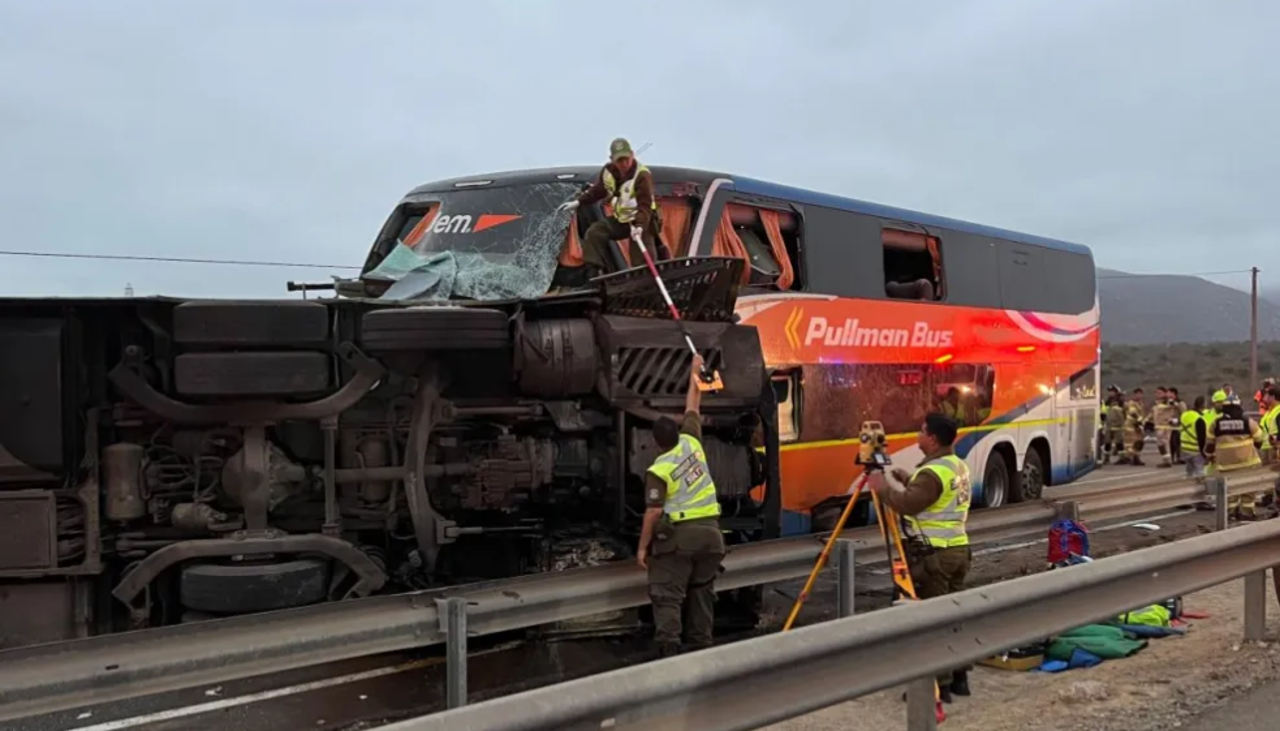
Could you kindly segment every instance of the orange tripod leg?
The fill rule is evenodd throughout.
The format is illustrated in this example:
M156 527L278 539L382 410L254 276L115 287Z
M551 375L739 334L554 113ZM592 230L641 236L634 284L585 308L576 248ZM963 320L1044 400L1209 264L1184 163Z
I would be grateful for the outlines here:
M826 565L830 552L842 533L849 517L856 502L866 485L867 478L865 472L859 479L831 535L826 542L801 592L797 598L783 627L782 631L787 631L792 628L800 612L803 605L808 599L819 574Z
M889 547L889 558L894 582L904 595L913 600L918 600L918 595L915 588L906 559L905 548L898 514L880 500L879 496L873 492L873 500L882 535ZM936 723L943 723L946 719L946 714L941 698L939 686L935 678L934 685Z

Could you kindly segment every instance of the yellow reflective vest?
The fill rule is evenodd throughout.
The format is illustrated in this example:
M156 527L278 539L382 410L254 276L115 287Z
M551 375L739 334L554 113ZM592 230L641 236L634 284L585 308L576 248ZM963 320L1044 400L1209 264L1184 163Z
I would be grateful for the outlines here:
M648 471L663 480L666 485L666 498L663 508L667 518L674 523L697 519L716 517L721 514L716 488L711 476L703 448L699 440L688 434L681 434L677 446L658 457Z
M637 167L633 176L619 185L610 170L606 166L602 175L602 182L607 192L612 196L611 203L614 218L621 223L629 223L636 218L639 205L635 195L635 185L642 173L650 173L648 166L637 163ZM655 197L651 207L655 212L658 208L658 202Z
M970 474L967 464L959 457L953 454L936 458L925 463L917 469L912 478L924 471L932 471L942 483L942 490L937 500L924 511L914 516L903 516L911 535L921 537L934 548L944 548L970 545L966 527L972 492Z

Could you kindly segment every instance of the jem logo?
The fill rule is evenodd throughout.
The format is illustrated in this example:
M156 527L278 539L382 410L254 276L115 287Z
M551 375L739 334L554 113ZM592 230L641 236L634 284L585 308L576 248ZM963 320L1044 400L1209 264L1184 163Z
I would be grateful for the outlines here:
M951 347L953 340L952 330L932 330L926 322L917 321L911 329L901 328L887 328L861 327L857 318L846 319L843 324L833 326L824 317L812 317L809 322L804 341L805 346L818 342L830 346L893 347Z
M465 214L459 214L455 215L439 215L432 223L430 229L431 233L444 234L455 234L470 233L472 229L473 219L471 215Z

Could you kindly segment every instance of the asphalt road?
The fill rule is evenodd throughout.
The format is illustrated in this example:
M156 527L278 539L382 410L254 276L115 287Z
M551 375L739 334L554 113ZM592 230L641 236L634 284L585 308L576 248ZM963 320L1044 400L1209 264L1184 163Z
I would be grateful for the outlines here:
M1280 719L1276 718L1276 705L1277 693L1280 693L1280 683L1270 683L1254 689L1247 693L1230 700L1224 705L1185 723L1180 727L1181 731L1269 731L1280 726Z
M224 728L254 731L327 728L354 731L442 708L445 670L439 648L430 651L364 658L282 674L169 693L3 724L0 728L27 731L199 731ZM629 637L486 647L474 640L468 679L471 702L642 661L648 656L645 638ZM1137 521L1092 527L1094 556L1118 553L1204 532L1213 521L1210 513L1171 511L1148 518L1161 526L1157 532L1124 527ZM984 546L978 552L971 583L988 583L1038 570L1044 563L1044 541L1029 540ZM1069 493L1078 485L1125 484L1161 481L1180 476L1180 470L1116 466L1103 469L1074 484L1048 493ZM882 569L858 576L858 611L870 611L888 604L889 581ZM834 572L827 572L802 616L802 624L834 617ZM780 621L799 589L799 581L776 585L767 597L766 624Z

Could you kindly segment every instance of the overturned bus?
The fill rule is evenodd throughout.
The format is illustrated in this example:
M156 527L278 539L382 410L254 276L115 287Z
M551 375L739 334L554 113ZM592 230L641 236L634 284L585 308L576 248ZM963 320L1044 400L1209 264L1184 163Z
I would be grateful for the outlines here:
M163 299L0 299L0 646L19 645L596 564L632 557L643 510L642 475L657 453L649 428L656 418L682 409L690 356L646 268L631 268L620 248L619 271L561 294L547 295L574 260L579 235L602 210L557 211L598 169L575 168L505 174L421 186L397 206L375 241L360 278L336 282L337 298L265 301ZM689 242L714 233L704 225L715 190L709 174L655 167L655 181L664 200L681 202L686 219L664 221L676 256L658 265L699 351L722 375L724 389L704 398L705 443L730 543L777 536L780 516L775 401L755 328L737 324L733 310L750 262L734 257L688 257ZM750 622L760 593L739 590L726 603Z

